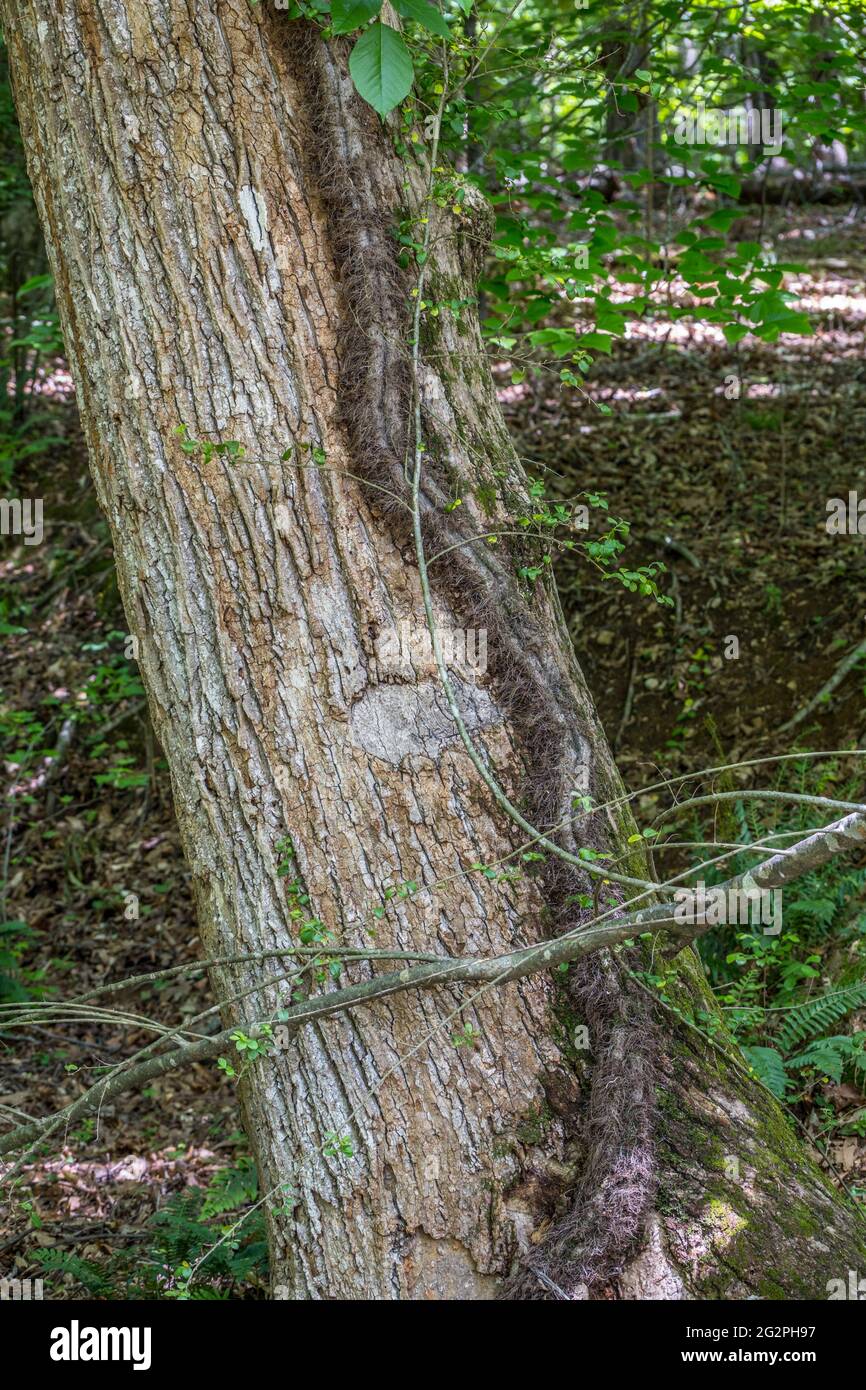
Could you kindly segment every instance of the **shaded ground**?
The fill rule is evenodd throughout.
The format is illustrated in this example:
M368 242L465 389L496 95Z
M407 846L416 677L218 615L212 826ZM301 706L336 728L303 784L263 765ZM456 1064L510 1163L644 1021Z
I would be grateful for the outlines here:
M508 419L525 457L565 475L565 487L599 489L632 528L625 560L631 565L663 560L670 573L661 586L676 604L669 610L597 576L584 561L560 564L559 573L577 650L624 771L634 786L638 761L655 758L675 771L717 763L719 750L705 720L712 715L726 757L777 749L779 728L820 689L845 654L865 637L866 547L862 535L827 535L827 500L856 490L866 498L866 467L861 444L866 428L866 364L863 353L866 312L866 251L863 221L840 215L818 219L813 211L776 219L785 237L784 256L808 256L815 273L791 281L816 329L813 338L784 336L772 347L748 339L733 350L710 326L677 324L668 339L666 326L640 325L612 359L598 360L592 374L593 396L614 412L605 417L585 398L537 383L503 390ZM864 733L863 667L841 686L836 700L800 730L821 729L827 747L847 746ZM725 659L725 638L739 639L739 659ZM796 245L811 232L808 251Z

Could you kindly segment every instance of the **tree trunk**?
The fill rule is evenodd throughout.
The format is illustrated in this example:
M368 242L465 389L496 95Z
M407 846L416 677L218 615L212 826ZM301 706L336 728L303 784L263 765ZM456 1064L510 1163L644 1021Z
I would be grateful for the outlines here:
M420 208L421 167L408 169L394 152L394 134L354 95L344 45L246 0L1 0L18 105L101 505L110 521L127 620L136 638L154 726L166 753L207 956L281 949L294 939L299 892L342 946L485 955L573 926L592 913L571 899L592 885L557 858L517 874L470 869L498 864L526 839L490 795L455 731L432 659L419 647L425 628L404 478L412 406L411 281L397 266L394 225ZM766 1096L655 1006L612 956L596 957L566 977L536 976L468 1001L460 988L402 995L300 1031L286 1049L253 1063L241 1084L245 1122L267 1193L275 1289L288 1298L686 1297L762 1288L773 1277L784 1295L816 1290L864 1252L854 1216L825 1187ZM515 580L514 554L466 539L501 525L526 501L525 483L498 409L474 314L443 312L425 321L420 380L427 462L421 507L427 554L457 546L430 570L441 629L487 629L488 666L453 676L466 724L506 791L535 825L553 827L569 814L586 767L597 804L620 791L608 746L563 632L554 591ZM489 220L471 194L460 217L441 199L425 298L438 303L470 299ZM273 968L249 962L213 972L217 990L229 1025L275 1013L288 987L268 984ZM561 842L623 852L632 821L599 811ZM718 1130L748 1175L759 1159L778 1166L733 1186L715 1160ZM184 449L179 426L196 439L243 444L245 457ZM683 952L682 999L706 994L692 954ZM772 1186L779 1173L798 1185L798 1228ZM288 837L295 849L299 891L288 892L278 847ZM391 638L405 621L417 644L405 660ZM330 1153L332 1136L351 1135L354 1156ZM836 1231L817 1240L809 1227L828 1213ZM474 1046L451 1041L470 1022L479 1037ZM578 1024L588 1026L590 1051L574 1046Z

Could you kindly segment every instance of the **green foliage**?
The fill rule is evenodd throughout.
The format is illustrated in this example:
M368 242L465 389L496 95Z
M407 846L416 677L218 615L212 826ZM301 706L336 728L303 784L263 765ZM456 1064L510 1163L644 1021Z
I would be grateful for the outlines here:
M32 772L38 764L53 751L45 722L33 710L18 710L0 707L0 742L4 749L4 760L14 768L16 775L21 778Z
M456 1048L466 1047L471 1049L478 1045L481 1039L481 1033L473 1024L467 1023L452 1036L452 1045Z
M84 653L106 653L89 675L82 690L86 698L86 713L97 724L106 706L115 706L122 701L144 697L144 692L137 665L113 646L116 642L126 643L128 637L124 632L113 630L108 632L103 640L86 644L81 648Z
M86 1293L100 1299L112 1297L113 1287L111 1279L105 1268L94 1261L81 1258L70 1251L56 1248L38 1250L34 1257L41 1267L45 1274L69 1275Z
M834 860L783 890L783 931L777 936L761 934L760 928L739 932L732 947L727 929L712 932L700 942L700 949L729 1025L757 1076L780 1098L795 1102L824 1079L866 1083L863 1031L840 1032L840 1024L866 1006L866 914L863 909L866 869L855 867L842 871ZM850 799L860 794L857 781L842 782L838 764L831 762L822 767L806 762L784 765L777 779L777 788ZM753 803L734 803L739 838L745 843L767 843L766 835L788 831L805 834L812 824L807 808L788 809L776 818ZM828 976L826 968L842 946L847 946L840 981ZM754 856L745 857L726 867L726 873L743 871ZM702 875L708 884L721 879L710 867Z
M763 244L732 238L742 184L759 171L769 150L761 140L714 144L684 138L682 116L705 105L724 115L742 113L749 103L783 115L783 155L806 164L817 141L843 140L850 156L866 149L866 114L857 76L859 13L856 4L830 3L819 18L802 0L752 0L747 14L679 3L578 8L562 0L530 0L516 9L506 4L445 5L445 14L421 0L398 3L399 15L418 22L403 44L372 5L333 1L330 30L342 32L366 25L352 52L352 72L361 93L383 114L405 100L407 154L429 140L429 120L443 81L440 43L447 43L450 96L442 129L442 150L484 188L499 212L492 264L483 285L489 340L513 356L517 381L529 370L555 370L563 388L583 390L595 355L610 353L614 341L642 316L675 320L696 314L720 328L730 345L750 334L767 341L812 331L808 317L794 308L783 278L800 267L777 260ZM549 321L565 300L593 322L589 328ZM304 10L329 29L327 0ZM665 208L663 235L651 213ZM669 292L678 284L695 305Z
M785 1015L777 1034L778 1045L786 1053L808 1039L823 1039L835 1025L855 1010L866 1007L866 979L792 1007Z
M837 1035L820 1038L814 1041L802 1052L788 1059L786 1065L789 1070L807 1070L820 1076L825 1075L838 1084L843 1081L843 1073L851 1075L854 1080L861 1083L866 1081L866 1052L863 1047L866 1042L866 1032L858 1032L853 1035Z
M255 1164L249 1155L240 1155L234 1164L216 1173L208 1187L200 1214L205 1220L238 1210L254 1203L258 1195L258 1182Z
M742 1050L747 1060L762 1083L775 1095L780 1099L784 1099L790 1086L790 1081L787 1074L784 1060L775 1048L764 1046L744 1046Z
M24 156L13 105L5 50L0 43L0 329L0 494L11 489L17 465L65 446L65 439L55 432L52 413L33 389L42 368L63 351L51 277L47 272L45 251L25 167Z
M25 965L23 958L34 942L36 933L24 920L0 921L0 1003L20 1003L43 997L45 991L41 985L45 970L29 968Z
M354 1156L354 1146L350 1137L336 1131L326 1133L322 1147L322 1154L327 1157L345 1157L350 1158Z
M110 743L103 738L102 729L115 718L118 705L143 697L144 693L136 663L126 657L116 644L128 642L127 634L113 629L104 639L84 644L81 649L84 654L100 654L100 658L75 692L60 696L48 695L41 701L46 713L25 709L18 710L0 706L0 744L4 745L4 760L15 767L20 778L31 776L57 751L55 740L60 727L68 720L84 725L90 731L91 755L105 758L109 765L93 777L96 784L124 791L148 785L149 773L140 770L138 757L130 750L126 740L115 737Z
M180 439L181 448L184 453L190 455L200 455L205 464L209 464L214 456L227 456L232 459L241 459L246 451L239 441L229 440L218 443L197 440L190 433L187 424L180 424L173 433Z
M413 20L430 33L446 39L450 37L449 26L438 8L427 0L395 0L395 7L398 13L404 18Z
M7 493L12 490L16 466L38 455L44 455L65 447L66 441L63 437L49 432L51 417L47 412L31 409L27 411L0 406L0 492ZM2 381L2 362L0 362L0 381Z
M76 1285L95 1298L114 1300L141 1299L222 1300L262 1296L268 1271L264 1208L256 1206L259 1191L253 1159L243 1153L229 1166L215 1174L206 1188L191 1187L172 1195L147 1223L144 1245L117 1251L103 1261L82 1259L68 1251L51 1248L38 1251L34 1256L47 1274L71 1275Z
M809 334L813 327L785 285L785 276L803 268L780 260L760 241L736 240L737 202L746 180L761 175L773 147L734 122L752 107L782 114L782 145L774 151L803 164L812 160L816 142L842 141L850 158L866 153L866 111L859 86L858 5L832 0L818 16L805 0L752 0L746 12L682 3L574 6L567 0L528 0L520 6L465 0L395 0L403 34L377 0L299 0L287 10L286 21L303 16L331 35L355 35L349 68L358 91L383 118L402 104L402 133L396 147L413 159L432 139L432 114L446 86L440 150L484 190L498 212L492 259L482 284L487 339L510 358L515 384L529 373L555 373L562 389L587 393L593 362L643 318L671 321L698 315L734 345L750 334L772 344L783 334ZM704 109L726 118L724 141L713 124L710 142L689 134L686 117ZM464 193L436 200L460 218L465 214ZM652 594L653 575L630 572L634 587ZM420 256L418 236L402 231L402 243ZM568 322L561 321L563 304L574 306Z
M533 584L553 567L554 552L580 551L605 578L621 583L627 590L651 597L660 604L670 606L673 600L660 592L657 581L667 567L659 560L633 570L618 563L630 530L628 522L613 517L601 535L579 541L578 535L589 528L590 508L607 512L608 500L600 493L581 492L575 498L561 499L547 496L544 479L536 478L529 481L529 505L510 515L506 534L523 535L531 558L517 568L518 577ZM457 495L444 509L449 513L462 505L463 499ZM482 539L490 546L498 544L499 532L495 530ZM494 501L493 496L483 495L478 498L486 508Z
M379 14L382 0L332 0L331 9L331 29L334 34L344 34L356 31Z
M320 24L326 35L348 35L362 30L351 51L349 62L351 76L360 95L384 118L410 94L415 77L413 55L402 34L387 18L381 18L384 0L294 0L286 9L286 19L308 18ZM446 40L450 37L449 25L438 7L427 0L394 0L394 7L401 18L419 29L422 34Z
M142 788L148 785L150 780L149 772L139 770L137 756L124 750L125 746L124 741L119 741L112 763L105 771L94 775L94 781L97 785L109 787L115 790L124 791Z

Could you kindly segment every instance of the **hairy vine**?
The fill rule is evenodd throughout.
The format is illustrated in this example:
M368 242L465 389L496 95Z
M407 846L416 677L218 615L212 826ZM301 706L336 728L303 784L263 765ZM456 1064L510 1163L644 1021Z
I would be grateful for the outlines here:
M437 594L466 626L487 628L490 677L498 703L518 736L526 770L521 796L529 816L517 824L561 826L544 869L545 897L555 929L573 932L582 920L576 902L588 885L573 828L573 796L583 768L590 762L590 743L578 731L589 724L591 706L576 669L563 669L546 617L522 594L512 566L488 548L468 543L487 519L470 506L449 512L449 487L443 467L451 450L442 408L432 404L448 394L423 348L413 373L410 308L414 283L400 266L391 227L400 203L419 219L433 212L422 171L396 159L387 130L353 90L340 40L325 45L315 25L301 20L281 27L277 17L273 27L292 78L302 90L311 119L302 141L314 186L322 200L343 298L339 402L356 472L369 484L368 500L403 548L410 545L412 519L396 499L406 495L406 465L415 445L411 425L417 408L425 441L425 466L418 476L413 514L420 554L452 548L448 564L436 575ZM551 1298L551 1284L595 1290L611 1282L640 1235L654 1192L653 1134L656 1042L650 1006L607 955L584 960L568 984L572 1007L591 1027L595 1066L583 1137L589 1157L569 1215L506 1288L508 1297ZM431 246L432 271L474 285L491 225L486 204L475 196L470 228L450 227ZM489 423L497 472L489 480L514 496L526 495L522 471L492 404ZM612 769L592 769L594 789L607 790L616 777ZM474 320L465 347L483 353ZM595 825L592 837L603 850L604 827ZM624 883L647 889L647 881L622 875Z

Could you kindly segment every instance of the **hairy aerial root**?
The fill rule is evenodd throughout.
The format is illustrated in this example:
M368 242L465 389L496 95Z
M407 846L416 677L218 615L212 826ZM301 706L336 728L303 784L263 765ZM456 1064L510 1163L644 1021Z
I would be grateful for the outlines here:
M346 41L325 44L314 24L267 16L308 120L300 141L309 181L321 201L343 306L340 330L338 403L356 474L367 482L366 499L402 548L411 545L411 520L398 498L409 498L405 467L412 448L411 422L415 383L410 348L412 277L400 267L393 227L397 207L418 213L423 207L420 177L396 160L387 129L354 91L348 74ZM621 976L611 956L588 957L573 973L569 986L573 1008L589 1028L594 1064L584 1139L588 1159L566 1216L504 1285L503 1297L525 1299L590 1296L610 1286L642 1235L654 1193L654 1047L648 1002ZM510 567L487 547L460 545L473 531L472 518L444 510L450 496L431 447L422 485L422 533L427 554L457 545L434 578L438 594L466 626L487 629L488 673L499 705L516 734L527 771L523 793L528 815L539 828L558 824L569 816L590 744L580 735L573 672L551 639L551 628L527 602ZM560 860L549 859L544 872L545 898L555 926L565 932L580 924L574 896L588 887L576 870ZM452 267L464 280L477 274L490 219L480 214L471 244L451 246ZM512 450L510 474L518 488L523 477ZM557 833L565 848L576 849L570 828ZM425 410L425 428L435 442L436 420Z

